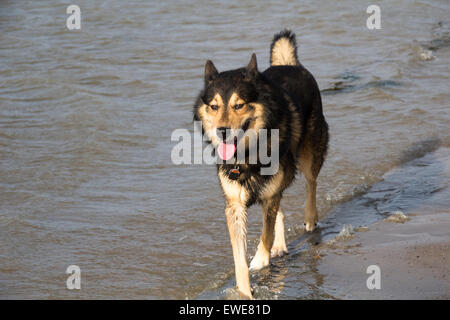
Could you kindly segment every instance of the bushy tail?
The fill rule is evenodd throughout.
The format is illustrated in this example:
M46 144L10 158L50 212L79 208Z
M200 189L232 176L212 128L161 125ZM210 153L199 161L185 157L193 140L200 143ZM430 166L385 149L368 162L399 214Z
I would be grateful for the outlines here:
M297 47L296 43L295 34L289 30L285 29L279 33L274 36L271 46L270 62L271 66L288 65L296 66L300 64L297 57Z

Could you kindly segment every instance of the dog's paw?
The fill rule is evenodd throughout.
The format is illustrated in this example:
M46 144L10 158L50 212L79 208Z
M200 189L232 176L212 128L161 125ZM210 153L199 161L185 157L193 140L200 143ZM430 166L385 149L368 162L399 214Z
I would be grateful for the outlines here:
M269 265L270 261L270 255L264 252L262 251L264 250L257 250L257 252L252 260L250 264L249 270L252 271L256 271L260 270L265 267Z
M244 292L238 289L237 291L239 295L240 299L248 300L252 300L254 299L252 294L252 290L250 291L251 290L246 290L246 292Z
M304 225L306 231L310 232L314 231L317 226L318 226L317 223L305 222Z
M271 258L280 257L281 257L286 254L287 254L288 251L285 244L283 245L274 245L271 250Z

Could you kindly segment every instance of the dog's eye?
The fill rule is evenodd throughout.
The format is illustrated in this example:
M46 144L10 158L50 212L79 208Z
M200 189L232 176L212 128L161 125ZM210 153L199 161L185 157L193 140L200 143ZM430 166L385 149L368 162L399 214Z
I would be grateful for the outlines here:
M210 105L210 108L213 110L218 110L219 106L218 108L218 105Z
M243 108L244 106L244 104L236 104L234 107L235 110L238 110Z

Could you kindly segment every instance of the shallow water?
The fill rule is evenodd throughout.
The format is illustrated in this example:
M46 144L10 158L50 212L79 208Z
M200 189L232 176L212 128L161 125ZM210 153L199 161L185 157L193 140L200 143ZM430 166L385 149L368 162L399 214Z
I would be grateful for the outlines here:
M192 129L192 105L202 83L204 61L211 58L220 70L244 66L255 51L261 70L268 66L270 40L281 28L290 27L297 35L300 61L314 74L323 93L324 112L331 129L330 150L318 182L318 205L325 233L328 225L338 228L349 215L340 212L353 212L352 224L365 224L402 205L387 205L395 196L386 191L386 197L370 197L388 172L450 144L449 116L450 26L448 1L381 1L382 30L366 29L366 6L357 1L323 1L319 9L315 1L264 4L254 0L243 3L236 1L159 2L129 1L78 1L82 18L81 31L68 31L65 25L67 3L63 1L1 1L0 6L0 204L0 298L112 298L141 299L221 297L223 291L234 286L232 258L223 210L224 203L213 165L174 165L170 160L172 130L179 128ZM291 249L288 280L276 281L280 260L254 279L261 296L273 298L329 298L327 294L313 288L314 265L302 252L302 241L310 237L303 234L304 184L301 177L285 194L282 205L286 215L287 234ZM249 213L249 256L254 254L261 227L259 208L253 206ZM70 265L79 265L82 275L81 290L67 290L65 270ZM409 183L407 171L397 179L401 194ZM449 207L440 197L434 205ZM420 198L424 190L418 190L411 198ZM432 50L431 58L427 60L426 50Z
M352 246L346 245L345 241L353 238L357 232L369 231L374 222L385 219L399 223L414 219L414 215L426 213L450 213L450 147L446 146L428 153L424 156L410 161L403 165L393 169L384 174L381 181L376 183L363 194L349 201L338 204L331 211L320 223L318 229L311 233L303 233L288 244L288 255L272 260L270 267L251 275L255 299L339 299L351 297L351 292L344 294L339 289L327 283L326 278L331 275L320 270L321 258L333 251L342 254L342 250L348 254ZM233 279L228 279L216 288L206 290L199 295L198 299L238 299L239 296L233 285ZM433 296L433 292L428 292L429 296L422 296L428 299ZM333 272L333 266L327 265L329 272Z

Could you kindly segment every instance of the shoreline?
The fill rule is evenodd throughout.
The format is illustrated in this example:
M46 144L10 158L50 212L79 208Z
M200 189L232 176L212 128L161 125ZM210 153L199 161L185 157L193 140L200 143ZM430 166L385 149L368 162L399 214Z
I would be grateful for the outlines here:
M338 299L450 299L450 263L448 255L450 251L450 213L440 211L429 213L413 211L408 213L409 221L403 222L390 222L386 219L375 223L369 226L367 231L354 233L352 239L339 242L338 249L328 250L321 259L318 272L325 274L323 287L327 290L333 292L333 296ZM380 289L368 289L366 282L373 273L367 273L367 268L372 265L378 266L380 271Z
M383 219L369 224L331 242L321 244L323 248L318 266L318 273L323 275L322 289L337 299L450 299L450 190L449 186L450 166L450 148L443 147L387 174L385 182L399 182L399 176L403 176L405 181L398 190L394 190L386 202L390 203L390 208L402 207L401 211L394 212ZM367 280L373 274L366 269L372 265L379 266L380 275L380 288L368 289Z
M382 181L372 186L367 193L339 205L322 221L314 232L305 232L288 244L288 255L271 260L270 267L251 274L255 299L450 299L450 203L450 148L445 144L440 147L386 173ZM234 277L230 276L221 286L203 292L195 299L239 299L235 289ZM381 289L369 290L366 283L371 274L367 272L367 268L373 264L380 268Z

